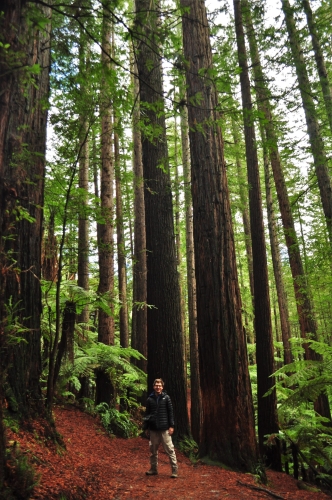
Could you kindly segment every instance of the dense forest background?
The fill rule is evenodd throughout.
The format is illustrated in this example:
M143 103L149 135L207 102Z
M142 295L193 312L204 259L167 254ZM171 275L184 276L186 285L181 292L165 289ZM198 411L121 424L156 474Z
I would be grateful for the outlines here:
M0 490L6 478L6 426L11 418L33 418L42 414L52 421L52 405L58 395L79 402L87 409L97 408L110 428L129 437L137 431L131 416L144 401L155 377L162 377L175 405L177 442L186 450L198 447L198 454L240 470L264 474L264 466L332 484L331 388L332 364L331 332L332 198L331 173L332 106L331 81L331 1L291 1L221 0L205 5L202 0L160 1L43 1L5 0L0 13L0 239ZM191 415L187 411L187 396L191 397Z

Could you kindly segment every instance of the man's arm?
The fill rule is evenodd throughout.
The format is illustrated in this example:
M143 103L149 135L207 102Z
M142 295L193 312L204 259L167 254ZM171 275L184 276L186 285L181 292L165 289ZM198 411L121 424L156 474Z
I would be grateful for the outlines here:
M168 421L169 425L169 433L171 436L174 432L174 415L173 406L171 400L171 399L168 395L167 402Z
M148 422L144 420L143 423L143 429L147 436L149 433L149 426ZM145 417L149 415L150 413L150 402L148 397L146 404Z

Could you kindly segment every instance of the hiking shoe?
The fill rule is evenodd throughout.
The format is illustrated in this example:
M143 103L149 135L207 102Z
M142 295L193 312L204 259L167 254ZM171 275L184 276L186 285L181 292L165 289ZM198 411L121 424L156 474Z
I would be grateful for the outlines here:
M172 478L177 478L178 476L177 472L172 472L171 477Z
M154 475L158 475L158 472L155 470L148 470L150 471L146 471L146 475L150 476Z

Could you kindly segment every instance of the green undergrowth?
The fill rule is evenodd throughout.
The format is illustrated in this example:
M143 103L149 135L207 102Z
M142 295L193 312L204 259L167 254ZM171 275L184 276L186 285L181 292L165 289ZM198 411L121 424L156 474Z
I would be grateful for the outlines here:
M28 458L20 449L19 445L15 440L6 450L6 459L5 484L4 491L1 492L1 500L25 500L31 497L34 487L39 483L40 477L36 472L33 466L29 463Z
M33 493L34 488L40 482L40 476L36 472L33 464L39 462L39 459L29 451L25 452L20 448L20 444L15 439L15 435L22 431L26 432L32 435L35 441L48 447L52 445L58 450L66 449L61 436L56 430L55 425L52 417L46 419L46 414L37 418L30 418L25 421L19 413L10 413L6 411L3 417L3 423L6 430L11 431L12 439L7 441L5 452L5 478L3 488L0 494L1 500L22 500L29 499Z
M189 458L192 463L196 463L198 459L198 446L194 439L188 437L183 439L179 440L176 444L178 448L183 454Z
M119 437L126 438L137 437L140 430L130 413L126 411L122 412L114 408L109 407L108 403L102 403L97 405L95 409L100 416L102 424L107 431L109 433Z

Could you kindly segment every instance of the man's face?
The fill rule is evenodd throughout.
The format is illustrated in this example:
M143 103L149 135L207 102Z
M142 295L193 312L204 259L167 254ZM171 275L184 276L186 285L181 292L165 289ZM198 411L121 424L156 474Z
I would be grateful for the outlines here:
M161 393L163 389L163 387L161 383L160 382L156 382L153 387L154 387L154 390L156 394L161 394Z

